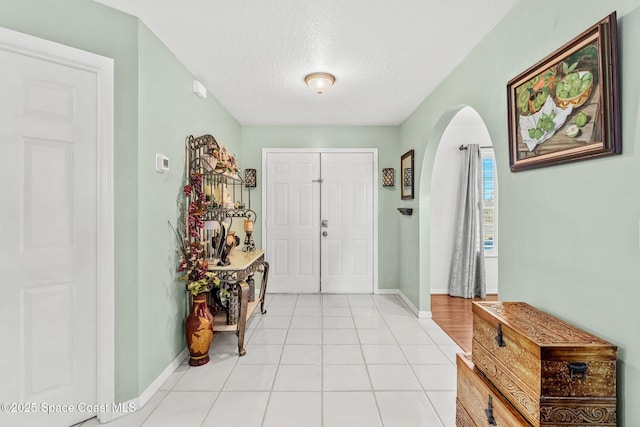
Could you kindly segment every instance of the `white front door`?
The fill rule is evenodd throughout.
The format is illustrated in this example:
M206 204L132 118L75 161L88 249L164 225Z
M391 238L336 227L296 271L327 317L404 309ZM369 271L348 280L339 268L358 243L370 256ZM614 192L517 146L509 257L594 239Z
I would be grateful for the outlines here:
M0 417L0 425L41 426L67 426L94 416L95 412L79 410L77 403L96 404L96 363L97 189L97 78L95 73L31 56L0 49L0 245L0 379L0 402L4 405ZM47 415L48 405L66 405L55 408Z
M266 219L267 239L266 252L270 262L269 292L279 292L313 293L319 291L320 275L320 238L319 229L320 189L320 157L318 153L268 153L266 158L268 187L266 194Z
M321 224L322 228L321 259L321 292L332 293L373 293L373 153L322 153L322 169Z
M317 152L266 152L265 157L265 227L266 255L271 265L269 292L372 293L374 288L374 200L373 193L374 171L374 152Z

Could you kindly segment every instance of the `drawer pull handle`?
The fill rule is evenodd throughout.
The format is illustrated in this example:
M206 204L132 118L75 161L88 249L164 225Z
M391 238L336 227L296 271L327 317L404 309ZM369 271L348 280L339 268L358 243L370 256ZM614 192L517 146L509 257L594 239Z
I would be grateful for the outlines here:
M491 395L489 395L488 398L488 406L485 410L485 416L486 414L488 424L493 426L497 426L497 424L493 415L493 404L492 400L493 400Z
M583 362L573 362L568 364L568 368L570 376L570 379L573 380L574 376L574 375L579 378L584 380L585 378L586 380L587 372L587 364Z
M495 339L499 347L505 347L506 345L503 338L502 326L500 323L498 324L497 333Z

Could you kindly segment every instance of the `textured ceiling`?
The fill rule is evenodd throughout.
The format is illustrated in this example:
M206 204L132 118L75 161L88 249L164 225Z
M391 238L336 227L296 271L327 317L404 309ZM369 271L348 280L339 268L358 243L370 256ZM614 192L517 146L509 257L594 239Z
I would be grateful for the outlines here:
M230 113L243 125L397 125L406 119L420 103L519 0L327 0L323 2L298 0L96 0L102 3L139 17ZM337 76L334 87L322 95L312 92L304 83L304 76L315 71L327 71Z

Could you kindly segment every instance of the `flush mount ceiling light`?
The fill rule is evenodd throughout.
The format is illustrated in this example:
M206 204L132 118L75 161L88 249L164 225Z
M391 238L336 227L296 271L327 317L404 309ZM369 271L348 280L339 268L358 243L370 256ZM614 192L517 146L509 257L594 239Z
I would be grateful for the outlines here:
M311 89L319 94L321 94L329 89L333 85L335 81L335 77L331 74L323 72L317 72L309 74L305 78L305 82Z

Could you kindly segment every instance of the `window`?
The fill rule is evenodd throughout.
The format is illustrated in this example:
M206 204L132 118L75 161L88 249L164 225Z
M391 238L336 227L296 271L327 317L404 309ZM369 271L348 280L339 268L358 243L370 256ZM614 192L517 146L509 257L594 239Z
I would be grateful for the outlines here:
M483 218L484 240L484 250L486 256L498 256L498 251L497 231L498 229L498 214L497 210L498 204L498 192L495 159L493 148L481 148L482 166Z

